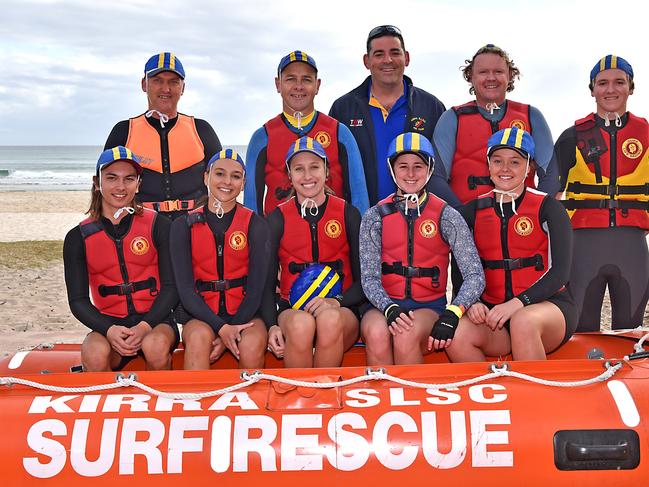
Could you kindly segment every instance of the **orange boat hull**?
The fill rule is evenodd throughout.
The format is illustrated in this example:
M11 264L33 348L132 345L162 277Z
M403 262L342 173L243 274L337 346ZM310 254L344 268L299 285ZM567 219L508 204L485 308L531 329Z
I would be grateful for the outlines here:
M89 393L49 392L21 385L0 386L0 421L6 441L0 443L0 476L3 486L85 484L114 486L116 481L136 482L140 485L234 485L296 483L312 486L421 484L450 481L460 485L607 485L645 485L649 476L649 358L626 361L610 380L579 387L551 387L512 377L495 377L460 388L415 388L390 380L369 380L330 389L316 389L263 380L233 392L202 399L171 400L131 386ZM511 370L547 380L568 381L590 379L604 372L604 360L589 360L580 355L598 347L609 361L630 353L639 333L623 335L581 335L545 362L510 362ZM136 372L138 382L162 391L184 393L213 390L241 383L240 370ZM433 354L424 365L387 367L389 375L421 383L445 384L488 374L487 363L444 364L444 354ZM9 370L10 357L0 362L0 374L68 388L115 382L115 373L83 373L24 374L20 367ZM264 372L292 379L331 382L365 375L362 349L346 354L347 367L324 369L268 369ZM75 354L78 350L58 346L35 357ZM20 366L36 367L28 353Z

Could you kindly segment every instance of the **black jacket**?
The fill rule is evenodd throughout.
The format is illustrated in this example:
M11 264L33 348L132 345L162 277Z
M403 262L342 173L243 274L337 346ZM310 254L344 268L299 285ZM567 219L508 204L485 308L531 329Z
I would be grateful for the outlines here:
M377 163L376 159L374 129L369 104L370 75L362 84L350 92L337 99L332 105L329 115L349 127L357 142L363 162L370 205L375 205L378 201ZM439 118L445 110L444 104L433 95L421 89L414 86L410 78L404 76L407 85L408 97L408 114L403 132L418 132L422 134L432 142L434 129Z

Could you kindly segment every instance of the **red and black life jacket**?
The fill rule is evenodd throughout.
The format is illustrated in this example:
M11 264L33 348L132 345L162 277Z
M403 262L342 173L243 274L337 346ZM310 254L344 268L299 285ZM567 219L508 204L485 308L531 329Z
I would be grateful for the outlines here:
M203 207L196 209L188 214L187 222L191 230L191 242L192 266L195 279L195 288L215 314L220 315L226 314L235 315L243 300L249 271L249 248L248 235L252 211L237 203L232 222L224 234L214 234L207 223Z
M482 296L483 300L491 304L499 304L511 299L529 288L547 272L549 266L548 257L549 242L547 234L540 221L540 211L543 202L548 195L528 188L518 203L516 210L518 214L514 214L509 218L504 218L495 204L493 197L487 196L477 199L474 229L474 238L485 272L486 286Z
M492 134L504 128L515 127L522 129L531 134L530 109L529 105L507 100L506 105L506 112L502 120L493 123L482 116L476 102L472 101L460 106L452 107L457 117L456 148L451 168L450 179L450 187L463 204L477 198L481 195L488 192L493 186L489 176L489 171L486 159L487 149L487 141ZM531 167L525 184L530 187L535 187L534 182L535 171Z
M279 205L284 221L284 232L281 238L278 253L281 272L280 279L280 294L282 298L287 300L293 283L301 271L311 264L316 263L328 265L338 272L342 280L343 292L351 285L353 276L351 271L350 252L345 223L345 200L329 194L322 216L315 223L310 223L300 215L300 210L294 197Z
M329 163L329 176L326 181L327 186L339 197L344 197L343 170L339 160L338 141L338 121L320 112L316 112L314 124L309 131L297 133L290 128L290 124L282 114L270 120L264 125L267 135L267 144L265 172L265 183L267 190L264 205L264 215L270 214L281 202L285 201L292 187L288 178L285 161L289 147L299 138L303 136L308 136L318 141L324 147Z
M428 192L426 199L420 207L421 215L415 218L408 218L398 210L394 193L378 203L379 211L382 218L382 285L389 296L396 299L411 299L421 302L433 301L446 295L446 289L450 247L442 237L440 231L440 221L441 213L446 203ZM417 212L416 208L408 211Z
M153 227L158 213L144 208L142 215L133 215L128 233L122 239L115 239L106 232L100 222L92 218L88 218L81 222L79 226L84 242L91 297L94 305L102 314L122 318L136 314L143 314L149 311L160 289L160 281L158 263L158 254L153 238Z

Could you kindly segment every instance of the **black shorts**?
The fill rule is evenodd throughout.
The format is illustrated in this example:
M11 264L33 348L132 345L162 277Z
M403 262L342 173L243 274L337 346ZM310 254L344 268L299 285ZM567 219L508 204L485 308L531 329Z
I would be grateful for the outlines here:
M173 313L170 313L167 317L160 322L157 326L168 326L173 330L175 338L172 350L176 349L180 341L180 333ZM144 316L144 314L137 314L122 318L114 318L115 324L130 328L138 324ZM120 362L118 364L113 370L118 371L122 370L126 365L139 356L140 357L144 357L141 348L135 356L121 356Z
M560 346L567 342L576 330L579 316L578 315L578 311L575 305L569 290L564 288L546 300L558 307L564 317L566 325L565 328L564 338L559 346ZM510 322L508 319L504 326L509 334L510 328ZM496 305L489 303L482 301L490 309Z

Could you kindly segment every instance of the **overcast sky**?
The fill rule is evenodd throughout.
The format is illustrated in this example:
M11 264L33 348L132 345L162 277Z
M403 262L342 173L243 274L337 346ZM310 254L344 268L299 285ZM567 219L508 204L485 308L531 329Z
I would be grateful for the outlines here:
M139 86L147 57L161 51L173 51L181 60L187 73L185 93L179 104L180 111L210 121L224 145L246 144L254 130L282 109L273 81L279 59L292 50L303 49L316 59L322 83L315 107L327 113L334 99L360 84L367 74L362 62L368 30L377 25L391 23L401 27L412 62L406 71L416 84L439 97L449 107L471 99L458 67L482 45L493 42L508 51L523 74L509 98L537 106L549 121L555 139L563 129L595 108L587 87L589 71L598 59L610 52L626 58L634 67L637 92L630 98L629 109L638 115L649 116L649 64L647 30L649 8L639 1L577 1L569 0L505 1L325 0L321 2L310 1L96 0L0 0L0 59L0 145L103 144L112 126L118 121L144 112L147 101Z

